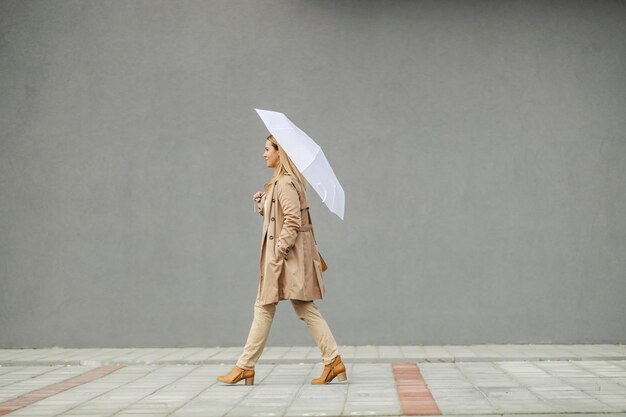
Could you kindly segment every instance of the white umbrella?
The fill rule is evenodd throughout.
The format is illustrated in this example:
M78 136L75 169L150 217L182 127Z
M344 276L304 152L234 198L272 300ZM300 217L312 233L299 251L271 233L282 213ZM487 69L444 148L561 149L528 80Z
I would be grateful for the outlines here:
M343 220L344 214L345 194L321 148L304 132L288 119L283 113L265 110L255 109L269 131L279 143L308 182L316 191L331 211L336 214Z

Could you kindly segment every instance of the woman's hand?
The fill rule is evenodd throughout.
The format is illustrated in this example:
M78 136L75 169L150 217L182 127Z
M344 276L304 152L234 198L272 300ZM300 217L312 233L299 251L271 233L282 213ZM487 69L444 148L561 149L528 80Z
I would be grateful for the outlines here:
M288 258L289 248L286 248L283 244L281 240L278 240L276 247L279 252L280 253L281 253L284 259L287 260Z
M265 195L265 192L260 192L260 191L255 193L252 197L253 200L256 204L256 209L258 213L262 216L264 216L264 208L262 202Z
M258 203L261 201L262 196L264 193L260 191L258 191L253 195L252 199Z

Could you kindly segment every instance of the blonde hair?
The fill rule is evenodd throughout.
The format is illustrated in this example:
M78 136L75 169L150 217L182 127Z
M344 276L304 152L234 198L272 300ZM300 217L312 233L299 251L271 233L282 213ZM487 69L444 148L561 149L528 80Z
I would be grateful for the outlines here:
M267 138L271 143L275 149L279 151L279 159L278 164L274 171L273 175L271 179L271 183L273 183L279 179L282 176L287 173L295 179L306 189L307 183L303 176L292 161L284 150L278 143L271 133Z

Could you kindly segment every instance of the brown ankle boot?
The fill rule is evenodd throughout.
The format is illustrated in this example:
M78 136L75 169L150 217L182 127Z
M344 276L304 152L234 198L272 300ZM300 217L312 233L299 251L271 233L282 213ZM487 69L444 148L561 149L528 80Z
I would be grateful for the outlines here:
M218 381L228 384L235 384L239 382L245 378L245 385L253 385L255 372L254 370L245 370L236 366L226 375L221 375L217 377Z
M340 381L345 381L347 378L346 372L346 368L341 359L340 355L337 355L331 364L325 365L321 376L311 381L312 384L327 384L331 382L337 375Z

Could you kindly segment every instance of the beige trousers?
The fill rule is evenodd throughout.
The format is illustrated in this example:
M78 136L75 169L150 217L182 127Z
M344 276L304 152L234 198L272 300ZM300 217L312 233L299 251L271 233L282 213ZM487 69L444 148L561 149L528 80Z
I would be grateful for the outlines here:
M261 305L257 296L254 308L254 317L244 350L236 364L240 368L252 370L262 353L272 324L276 309L276 303ZM325 320L322 316L318 308L313 301L292 300L291 303L299 319L303 320L307 325L313 336L317 345L321 351L322 358L325 365L331 363L338 354L338 348L335 340Z

